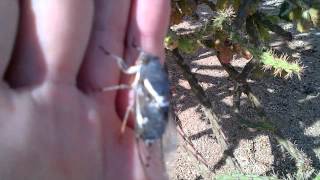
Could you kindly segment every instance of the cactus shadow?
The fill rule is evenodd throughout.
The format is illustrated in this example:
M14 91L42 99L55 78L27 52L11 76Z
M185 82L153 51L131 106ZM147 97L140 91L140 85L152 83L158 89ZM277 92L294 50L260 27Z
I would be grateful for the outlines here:
M320 146L320 138L315 128L320 128L320 77L320 48L319 39L315 43L313 38L309 38L308 44L316 44L311 50L302 48L298 51L301 53L301 62L307 67L301 77L301 80L295 77L288 80L277 78L267 78L258 80L254 80L250 83L253 91L265 107L265 111L272 122L278 127L288 140L295 143L299 149L303 151L307 156L311 158L313 167L317 170L320 170L319 152L316 151ZM226 156L234 153L237 148L241 148L240 142L244 140L254 141L255 138L261 135L268 135L270 140L272 154L275 160L269 170L265 174L276 174L280 177L286 177L287 174L292 174L297 171L294 161L288 156L284 156L283 152L279 147L272 134L262 131L258 131L252 132L246 128L242 128L240 123L235 117L231 110L230 102L226 100L232 96L233 84L228 77L221 75L223 68L218 64L212 64L208 65L204 64L194 63L194 61L202 60L199 58L191 57L185 59L195 74L200 83L204 87L207 96L216 106L215 112L219 116L221 120L220 124L231 145L222 158L213 166L220 167L224 165ZM180 112L184 111L192 107L198 107L198 101L194 98L190 89L185 81L179 68L172 62L169 66L169 70L173 84L176 89L176 94L173 100ZM250 105L245 96L241 97L241 115L252 121L256 120L256 113ZM209 128L189 135L188 138L193 141L201 140L204 136L212 136L212 132ZM278 50L286 52L293 52L297 50L293 49L289 51L285 48L286 44L279 44ZM199 121L207 121L203 114ZM196 112L202 114L201 109L196 108ZM214 76L210 73L204 72L214 72ZM205 58L211 58L206 56Z

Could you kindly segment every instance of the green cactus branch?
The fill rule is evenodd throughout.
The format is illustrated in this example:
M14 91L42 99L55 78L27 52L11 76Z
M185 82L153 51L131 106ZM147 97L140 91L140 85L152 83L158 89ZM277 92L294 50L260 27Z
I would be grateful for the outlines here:
M262 63L264 70L272 70L275 76L278 76L286 78L292 77L292 75L297 75L299 79L303 71L304 67L300 65L299 61L290 62L289 60L289 56L283 53L283 55L279 56L273 51L271 50L265 50L261 48L256 48L253 46L248 46L245 39L240 38L240 36L234 33L230 36L232 41L239 43L242 47L246 47L253 55L254 59L256 59Z
M288 62L289 57L288 56L284 54L280 56L277 56L274 52L274 51L269 50L267 51L258 51L254 52L254 56L258 57L263 64L263 69L267 70L272 69L274 73L275 76L278 76L283 77L287 79L293 75L293 74L297 75L299 80L304 68L302 67L298 61L292 62Z

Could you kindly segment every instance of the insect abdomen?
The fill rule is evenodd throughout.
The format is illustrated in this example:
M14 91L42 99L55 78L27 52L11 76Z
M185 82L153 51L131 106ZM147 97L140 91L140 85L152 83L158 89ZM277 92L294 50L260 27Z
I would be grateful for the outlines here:
M168 112L169 108L168 106L162 107L160 107L154 102L150 103L148 103L143 106L141 112L143 118L144 116L144 118L141 124L136 124L137 131L140 137L141 138L146 141L146 140L151 141L156 140L161 138L166 128L167 123L168 119Z

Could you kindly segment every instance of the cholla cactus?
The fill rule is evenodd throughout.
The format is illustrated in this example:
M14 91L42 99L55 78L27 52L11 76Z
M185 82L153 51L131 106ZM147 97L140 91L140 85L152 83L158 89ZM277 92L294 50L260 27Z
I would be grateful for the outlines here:
M172 0L172 9L171 26L182 22L184 16L191 16L196 19L196 14L197 4L204 3L208 5L214 13L212 18L205 21L201 21L202 24L200 28L187 35L169 30L168 35L165 40L165 46L178 59L177 64L183 69L184 75L188 81L192 90L199 100L200 104L206 107L206 116L210 119L215 135L225 150L229 147L220 132L219 124L216 116L212 110L212 104L205 95L204 91L199 84L196 78L188 67L183 61L183 57L179 52L190 54L196 53L199 47L204 46L217 52L217 56L222 65L231 77L236 83L235 87L242 87L240 88L235 88L234 101L234 112L238 115L240 103L240 97L242 93L245 93L263 121L262 123L251 123L240 119L241 123L259 130L260 129L268 131L272 133L277 141L290 155L296 162L299 178L303 175L308 175L312 170L311 164L302 151L298 150L295 144L286 139L273 123L268 120L261 104L252 92L247 82L248 74L256 69L266 71L272 75L282 77L286 79L296 76L300 79L304 67L298 60L294 60L290 55L283 52L277 52L271 49L268 45L272 33L280 37L285 41L291 41L293 38L292 34L284 29L279 24L280 20L290 21L295 25L298 31L304 32L313 27L320 27L320 0L284 0L279 7L280 11L277 16L264 13L259 9L261 0ZM230 63L236 54L248 61L240 74ZM214 179L273 179L270 177L247 176L239 174L238 175L222 176Z
M223 29L227 26L231 26L231 22L232 24L234 17L235 19L235 12L232 6L229 7L225 9L219 10L218 10L216 15L214 19L213 20L212 25L214 30L217 31L223 31Z
M219 52L222 63L227 63L232 60L234 55L239 55L249 60L254 58L262 63L262 69L271 69L274 75L284 75L280 77L288 78L294 75L301 76L303 66L295 60L294 62L288 61L290 55L275 56L272 50L263 51L260 49L269 49L265 43L269 40L271 31L289 41L293 38L290 32L286 31L277 24L277 19L273 16L268 16L258 10L260 0L254 0L245 1L237 0L231 1L225 0L218 0L213 8L216 13L210 22L203 25L203 28L192 36L184 37L180 37L171 33L166 39L166 47L171 50L178 47L182 52L189 54L195 53L202 44ZM320 12L317 3L312 7L300 0L290 0L284 2L281 6L279 17L283 19L295 21L298 28L302 31L306 30L305 21L317 27L320 23L319 17ZM195 1L189 0L173 0L172 23L174 24L181 22L184 15L192 15L196 8ZM202 43L209 38L212 41ZM214 3L211 1L200 1L208 3ZM168 40L170 40L170 46Z
M263 69L266 70L274 69L274 75L277 76L283 77L287 79L291 77L292 77L293 74L296 74L300 80L300 75L303 70L303 68L300 64L298 60L294 62L288 62L289 58L289 56L285 54L283 54L280 56L275 55L274 51L270 50L264 52L260 52L258 56L261 60L263 64Z
M298 31L302 32L306 32L307 31L312 27L320 27L320 1L314 0L305 1L301 0L288 0L283 2L280 8L280 10L279 17L287 21L294 23L296 26Z

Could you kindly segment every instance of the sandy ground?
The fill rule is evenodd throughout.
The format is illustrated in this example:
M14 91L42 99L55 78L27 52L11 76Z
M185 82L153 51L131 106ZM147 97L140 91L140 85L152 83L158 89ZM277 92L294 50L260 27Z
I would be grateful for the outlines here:
M312 159L315 166L320 169L320 68L320 31L313 30L309 33L298 33L289 25L283 25L294 34L294 41L287 43L275 38L270 45L284 52L294 52L294 57L300 58L302 63L306 68L300 80L296 77L288 80L271 77L260 80L251 80L250 85L265 107L268 117L282 130L286 137L292 141ZM279 177L283 177L288 173L294 173L295 169L293 160L283 153L270 133L261 131L251 132L241 127L237 119L231 116L232 96L233 84L215 56L208 49L201 49L198 54L185 59L198 79L211 101L219 107L217 113L222 120L221 126L229 141L234 147L233 155L241 165L242 170L246 173L262 175L278 174ZM212 166L218 162L222 156L223 151L211 131L209 122L205 119L196 99L192 94L188 82L184 79L180 70L174 63L172 58L167 57L168 67L174 93L172 101L177 114L181 121L187 137L191 140L195 147ZM177 152L175 172L171 171L174 179L187 180L214 179L215 174L211 172L182 147L183 142L182 138L178 138L179 143ZM247 101L247 97L243 95L241 99L241 107L242 115L251 120L255 120L256 114ZM227 165L223 165L216 174L232 172L231 168ZM231 63L240 68L244 66L246 60L236 60Z

